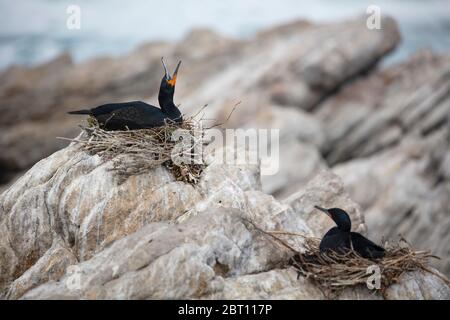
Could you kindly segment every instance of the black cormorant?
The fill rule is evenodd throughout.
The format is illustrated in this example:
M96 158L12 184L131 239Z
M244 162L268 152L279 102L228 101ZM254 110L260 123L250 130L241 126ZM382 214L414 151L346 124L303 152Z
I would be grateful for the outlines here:
M344 253L349 251L351 248L364 258L382 258L385 254L385 249L377 245L360 234L355 232L351 232L351 221L347 212L339 208L326 209L315 205L315 208L325 213L336 223L337 227L334 227L326 233L320 243L320 252L332 251Z
M171 77L162 57L161 60L164 68L165 74L162 80L158 97L160 108L154 106L140 101L135 101L120 103L113 103L102 105L92 109L88 109L68 112L71 114L86 114L95 117L99 123L104 129L109 130L142 129L163 126L167 119L176 123L182 122L182 115L178 107L174 104L173 99L178 72L181 62L179 62L172 76Z

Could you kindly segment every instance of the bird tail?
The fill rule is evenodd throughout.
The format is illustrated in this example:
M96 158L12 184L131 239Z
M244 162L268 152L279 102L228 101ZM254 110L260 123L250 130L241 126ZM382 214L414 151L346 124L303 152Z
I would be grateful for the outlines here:
M70 111L69 110L68 114L76 114L74 115L81 114L86 114L91 115L92 113L92 111L88 109L82 109L84 110Z

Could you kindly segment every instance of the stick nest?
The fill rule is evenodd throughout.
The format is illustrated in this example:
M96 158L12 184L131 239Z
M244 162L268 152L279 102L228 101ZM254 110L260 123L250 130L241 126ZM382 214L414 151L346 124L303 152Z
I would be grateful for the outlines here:
M441 278L448 283L448 280L441 275L434 272L428 267L430 258L440 259L427 251L415 251L403 238L399 241L385 244L386 253L384 258L373 260L363 258L354 251L350 251L346 253L330 252L324 253L319 250L320 238L305 237L304 245L306 250L304 253L296 252L290 260L289 264L293 266L298 272L300 276L310 279L314 282L329 295L335 295L345 288L360 285L366 286L368 278L374 273L368 272L370 266L377 265L380 269L380 288L382 296L389 286L397 282L401 275L407 272L420 270L432 273Z
M183 181L192 184L197 183L204 168L203 160L199 163L192 161L183 163L173 162L174 148L179 141L173 141L173 134L175 130L182 129L191 136L189 148L183 148L182 154L177 155L194 159L197 144L203 144L203 139L204 133L199 123L192 118L184 119L182 123L167 122L165 126L148 129L113 131L109 131L102 129L94 117L89 117L87 126L81 126L84 133L80 139L66 139L80 144L82 149L86 152L92 155L98 155L106 161L112 160L113 166L111 170L115 171L122 182L130 176L146 173L158 166L165 166L174 176L179 181Z
M368 279L373 273L367 271L370 266L377 265L380 269L380 293L384 296L386 289L397 281L404 273L414 271L424 271L433 274L449 284L450 282L446 277L432 270L428 265L431 258L440 259L427 251L416 251L402 238L396 242L386 242L384 246L386 251L385 258L373 260L363 258L354 251L350 251L346 253L334 252L322 253L319 248L320 239L300 234L281 231L265 231L258 227L254 223L249 221L257 230L264 234L274 243L290 251L291 257L287 264L297 270L298 276L302 276L314 282L328 299L337 297L344 289L362 285L366 288ZM301 252L288 243L287 239L294 237L303 237L303 248Z

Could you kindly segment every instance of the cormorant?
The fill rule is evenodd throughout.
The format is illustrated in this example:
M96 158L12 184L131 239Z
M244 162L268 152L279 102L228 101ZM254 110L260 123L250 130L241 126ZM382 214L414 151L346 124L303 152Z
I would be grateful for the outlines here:
M333 227L324 235L319 247L321 252L332 251L344 253L349 251L351 248L364 258L382 258L385 254L385 249L377 245L360 234L355 232L351 232L351 221L347 212L339 208L326 209L315 205L315 208L325 213L336 223L337 227Z
M174 104L173 99L178 72L181 62L179 62L172 76L169 73L162 57L161 60L164 68L165 74L161 82L158 98L160 108L154 106L140 101L135 101L120 103L112 103L99 106L95 108L68 112L70 114L86 114L95 117L101 126L106 130L142 129L163 126L167 119L176 123L182 123L182 115L178 107Z

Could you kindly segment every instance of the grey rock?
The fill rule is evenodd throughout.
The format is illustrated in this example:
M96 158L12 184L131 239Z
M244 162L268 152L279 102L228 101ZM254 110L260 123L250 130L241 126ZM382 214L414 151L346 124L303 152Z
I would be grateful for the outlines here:
M131 177L119 184L113 171L106 170L112 161L103 162L96 156L90 156L80 151L76 145L71 145L37 164L1 196L0 226L3 235L0 242L3 292L5 297L13 299L98 299L213 298L324 299L322 293L311 283L303 279L296 280L296 273L285 265L292 253L255 228L311 235L320 235L326 226L311 210L317 202L325 206L336 203L350 211L357 230L363 228L363 220L358 207L347 195L339 178L330 172L323 172L288 201L280 202L261 191L258 165L228 165L210 162L197 186L176 182L165 169L159 168L147 174ZM414 274L413 281L426 290L422 298L446 297L450 288L436 279L419 279ZM378 298L363 287L347 290L341 298ZM395 299L410 295L409 279L405 288L401 285L388 296ZM286 243L300 251L304 250L302 237L287 237Z
M363 206L370 236L378 241L383 237L391 240L401 234L417 248L431 251L442 259L433 262L436 267L448 276L450 269L450 252L448 246L449 241L450 213L449 200L450 190L450 181L448 171L449 147L448 128L443 128L431 135L404 140L400 145L368 158L354 160L335 166L332 170L341 177L352 198Z
M326 215L314 208L315 205L321 206L327 208L335 207L342 208L349 214L352 222L352 230L362 233L366 233L366 228L364 222L364 217L361 212L359 205L352 201L349 195L344 188L342 181L339 176L327 170L324 170L308 183L305 188L298 191L282 201L291 206L296 213L303 218L311 229L316 237L321 237L332 227L336 224Z
M170 63L180 58L184 61L177 88L176 102L180 103L184 114L193 114L202 106L207 104L206 117L221 122L226 116L223 111L242 101L242 107L236 111L235 117L242 118L239 110L258 110L259 106L247 103L248 96L259 95L265 104L276 101L280 104L301 107L308 109L315 105L339 85L373 65L384 55L395 47L399 40L397 26L391 18L383 18L383 29L373 32L364 27L365 17L360 17L348 21L326 25L313 25L301 20L262 32L250 39L243 41L229 38L204 29L195 30L176 43L151 43L140 47L125 57L113 58L99 58L75 65L67 55L36 68L13 67L0 74L0 108L2 115L0 122L0 180L7 181L17 172L25 170L38 161L66 145L64 141L56 140L55 136L76 136L79 117L67 116L66 111L117 101L142 100L157 105L156 95L162 75L160 57L165 56ZM311 80L318 73L323 75L319 79Z
M265 31L248 40L231 39L207 30L195 30L177 43L150 43L121 58L101 58L75 65L67 55L37 68L13 67L0 75L0 109L4 116L0 121L0 182L10 181L8 187L1 187L0 206L0 297L12 299L108 299L198 298L205 299L325 299L319 289L304 279L296 279L296 272L284 265L291 252L274 243L248 223L248 218L263 229L322 236L334 223L315 209L314 205L344 208L351 214L354 230L367 234L377 242L382 234L391 238L402 232L418 249L430 249L444 259L434 265L445 274L449 274L448 228L450 160L449 145L449 57L423 52L400 65L373 71L376 63L401 40L395 22L387 17L382 19L383 30L367 30L364 16L349 21L319 25L298 21ZM163 54L169 62L183 58L183 72L177 86L176 100L184 113L193 114L207 102L204 116L221 121L227 119L237 102L241 103L226 123L226 127L280 129L280 171L274 176L261 176L260 165L226 165L210 161L197 186L177 182L164 167L121 181L109 170L113 163L82 153L75 144L53 154L65 144L54 136L76 136L79 119L65 115L68 110L119 100L141 99L154 104L161 75L160 58ZM340 299L449 299L450 287L439 277L426 273L407 273L382 296L369 292L364 286L345 290ZM299 251L304 250L301 236L284 239ZM32 168L15 181L10 180L34 164Z
M448 124L450 109L450 70L448 66L450 55L436 56L428 52L420 52L406 62L392 68L384 69L369 76L358 80L347 86L332 99L328 100L315 111L317 115L325 124L328 138L327 145L322 149L329 163L334 164L361 157L367 157L389 148L398 144L407 136L428 135Z

